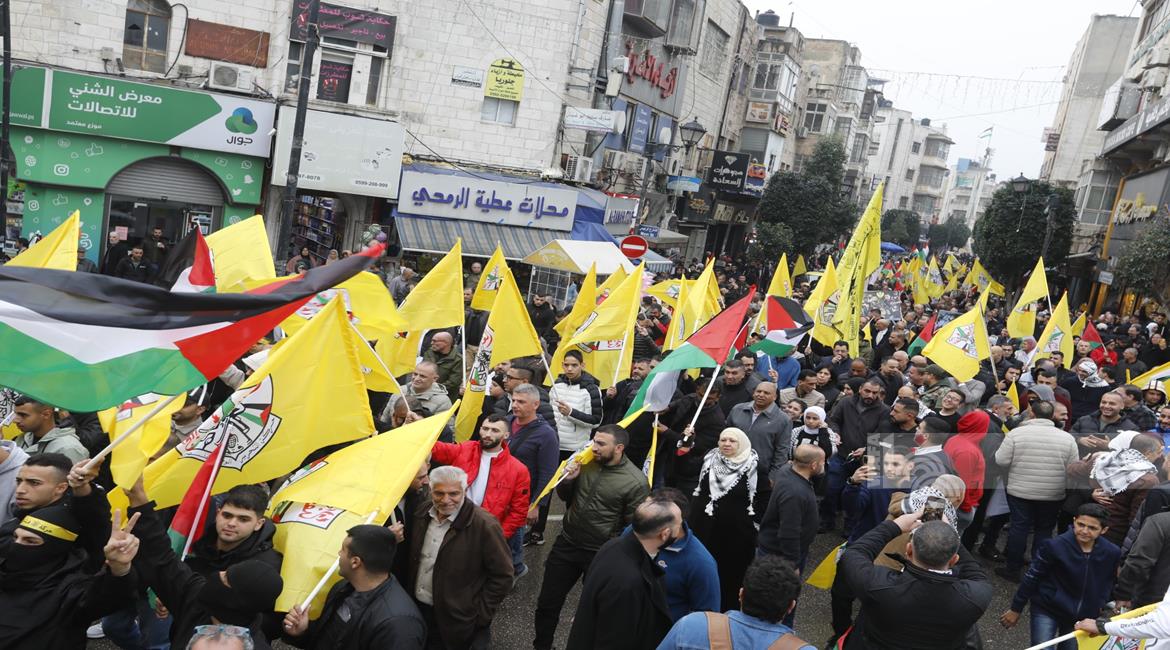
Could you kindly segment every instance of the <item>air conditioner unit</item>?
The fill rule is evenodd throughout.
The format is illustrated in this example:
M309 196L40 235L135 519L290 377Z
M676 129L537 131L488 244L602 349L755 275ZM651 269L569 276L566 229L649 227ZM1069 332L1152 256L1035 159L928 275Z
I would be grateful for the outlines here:
M1143 75L1141 85L1142 89L1160 89L1166 84L1168 72L1166 67L1147 70Z
M1143 66L1146 69L1158 67L1165 67L1170 66L1170 47L1162 45L1151 50L1147 59Z
M806 138L808 135L808 128L801 126L796 128L795 132L797 138Z
M562 168L565 174L565 180L573 182L587 183L591 181L594 160L585 156L573 155L566 154L562 156Z
M603 168L607 170L616 171L622 171L625 164L625 156L624 152L613 150L607 150L603 159Z
M241 66L222 63L213 62L210 68L207 86L213 89L240 92L251 92L253 88L253 72Z
M668 161L668 175L675 176L681 175L682 171L682 161L678 158L670 158Z

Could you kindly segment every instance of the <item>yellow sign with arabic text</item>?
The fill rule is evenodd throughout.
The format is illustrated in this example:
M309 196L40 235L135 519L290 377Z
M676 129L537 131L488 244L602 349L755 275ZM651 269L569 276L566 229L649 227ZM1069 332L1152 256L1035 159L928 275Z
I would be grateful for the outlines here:
M489 66L485 84L485 96L505 100L519 102L522 98L525 75L523 68L519 62L513 59L506 58L496 60Z

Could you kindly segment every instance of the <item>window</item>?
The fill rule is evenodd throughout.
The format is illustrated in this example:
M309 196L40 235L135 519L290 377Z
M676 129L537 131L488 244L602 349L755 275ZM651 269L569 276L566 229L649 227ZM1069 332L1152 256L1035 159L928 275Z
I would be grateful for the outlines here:
M945 170L931 167L924 167L919 170L918 179L918 183L933 188L942 188L945 178Z
M328 37L323 37L316 67L315 99L342 103L376 105L381 89L381 81L389 54L385 47ZM294 93L298 90L304 45L300 42L290 41L288 59L286 67L285 92Z
M508 125L514 125L519 103L514 101L489 97L485 97L481 110L481 121L490 122Z
M130 0L126 10L122 60L127 68L161 73L165 72L167 63L167 48L171 14L171 7L164 0Z
M676 47L682 48L692 52L696 49L697 25L696 16L700 14L697 10L697 0L674 0L672 8L667 38L667 44Z
M902 196L899 198L898 205L899 209L906 209L908 206L908 202L909 200L907 196Z
M907 169L905 173L905 180L909 181L913 181L915 176L915 169Z
M729 42L729 35L721 30L713 21L708 21L700 57L700 70L709 76L719 77L722 66L727 59L726 52Z
M926 142L925 155L928 156L937 157L945 159L947 157L949 150L949 145L943 140L931 139Z
M826 117L828 113L828 105L823 103L809 103L806 107L806 112L804 118L804 124L805 128L814 133L821 133L829 126L826 122Z
M1145 9L1140 28L1138 38L1139 42L1143 40L1153 29L1161 24L1167 17L1167 11L1170 7L1170 3L1165 0L1156 0L1156 1L1148 3Z
M921 142L913 142L912 145L912 153L916 154L920 153L921 147Z

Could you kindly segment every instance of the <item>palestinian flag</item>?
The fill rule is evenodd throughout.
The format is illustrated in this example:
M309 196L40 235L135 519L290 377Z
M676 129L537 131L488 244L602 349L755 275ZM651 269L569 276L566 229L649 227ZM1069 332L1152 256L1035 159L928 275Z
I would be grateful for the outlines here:
M178 507L167 532L173 550L182 562L189 554L191 547L205 534L211 501L211 491L217 477L223 458L226 445L222 440L214 452L209 455L193 478L190 486Z
M1104 347L1104 343L1096 327L1093 323L1087 323L1081 336L1081 340L1088 341L1092 350L1103 347Z
M386 246L378 244L338 262L243 293L206 294L176 293L154 286L96 274L35 268L0 266L0 384L49 404L72 411L93 412L120 405L127 400L146 393L169 395L181 394L214 378L243 355L249 347L301 307L309 298L356 275L382 254Z
M216 288L212 254L200 228L196 227L172 250L156 279L156 284L175 292L187 292L202 293L215 292Z
M800 341L813 327L813 322L796 301L776 296L767 296L767 320L766 333L763 339L749 347L750 351L777 357L787 356L796 348Z
M687 339L683 344L668 354L643 382L626 415L630 416L640 410L655 412L661 411L668 406L674 393L680 373L695 368L717 368L726 358L737 342L745 333L747 325L746 319L753 291L715 316Z
M930 318L914 340L910 344L907 350L907 354L911 356L918 355L921 351L932 338L936 328L937 312L935 312Z

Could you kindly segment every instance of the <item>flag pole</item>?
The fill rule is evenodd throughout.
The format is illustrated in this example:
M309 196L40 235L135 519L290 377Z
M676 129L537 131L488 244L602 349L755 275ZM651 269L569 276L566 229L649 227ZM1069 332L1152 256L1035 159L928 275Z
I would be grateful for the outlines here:
M333 562L329 568L314 587L300 606L301 611L307 613L313 601L328 582L332 576L339 568L339 558L333 560ZM377 517L379 510L375 509L366 518L363 524L369 524Z
M181 395L187 395L183 392L162 401L152 409L149 413L112 441L103 449L94 456L84 467L84 472L89 472L99 465L112 452L114 448L121 444L131 435L141 428L154 417Z
M1074 631L1039 644L1030 647L1025 650L1039 650L1057 645L1067 640L1078 638L1078 634L1080 634L1082 638L1086 636L1079 631Z
M215 452L217 457L208 482L202 495L191 526L204 526L203 518L222 464L226 443L226 434L224 439L218 444ZM189 553L195 538L194 529L188 530L180 558L180 562L184 562Z
M405 396L403 389L397 379L389 369L380 357L373 346L371 346L354 324L347 317L346 321L358 336L359 340L371 351L373 356L379 363L384 371L394 384L398 391L399 395ZM410 411L409 404L407 403L408 414Z
M720 362L716 367L711 379L708 384L703 396L703 398L697 406L696 411L688 427L693 428L697 422L703 406L708 398L713 386L720 371L723 368L724 362ZM732 344L734 347L734 342L738 341L751 321L749 319L739 330ZM730 347L726 353L730 355Z
M624 360L625 352L629 344L630 334L630 330L627 328L623 340L622 347L619 353L619 360L615 367L615 369L611 385L615 385L618 383Z

